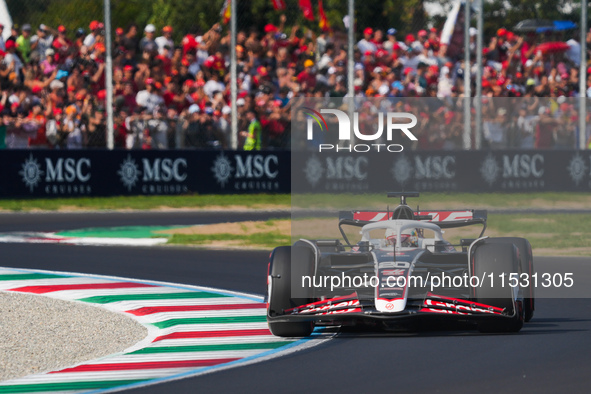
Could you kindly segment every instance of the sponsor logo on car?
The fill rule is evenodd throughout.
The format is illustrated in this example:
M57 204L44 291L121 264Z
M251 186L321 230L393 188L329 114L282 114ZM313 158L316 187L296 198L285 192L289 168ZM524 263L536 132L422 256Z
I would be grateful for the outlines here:
M319 306L314 308L306 309L299 313L305 314L320 313L325 314L329 314L325 312L340 313L345 313L350 310L355 308L346 308L349 307L354 307L360 304L359 300L352 300L348 301L340 302L339 303L328 305Z
M381 271L381 274L385 276L400 276L405 274L407 270L403 269L394 269L388 270L386 269Z
M423 311L435 312L453 314L459 314L464 315L476 312L481 313L495 314L499 314L500 312L490 308L479 307L474 304L470 305L464 305L457 303L447 302L429 299L426 299L423 306L424 306Z

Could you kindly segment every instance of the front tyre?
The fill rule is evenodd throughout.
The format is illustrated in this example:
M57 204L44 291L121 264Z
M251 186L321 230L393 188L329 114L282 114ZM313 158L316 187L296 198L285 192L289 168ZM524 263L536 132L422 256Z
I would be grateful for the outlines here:
M496 243L487 241L475 249L471 260L472 268L472 275L479 277L492 275L493 280L487 280L474 289L475 301L487 305L503 308L511 318L483 320L478 323L479 332L494 333L503 332L507 333L521 331L524 321L522 302L515 299L514 290L508 283L510 274L519 272L518 250L512 243ZM501 285L501 278L504 274L505 278L504 286Z
M531 245L527 239L515 237L499 237L490 239L490 241L497 243L510 243L515 245L519 252L521 274L526 274L527 281L519 281L523 283L527 282L529 286L523 287L522 286L524 302L524 318L525 322L529 322L533 318L535 307L535 298L533 282L534 267L532 250Z
M276 248L271 255L268 282L269 280L268 290L267 319L269 328L272 334L281 337L304 337L308 336L312 333L314 326L314 321L275 322L269 317L284 315L284 310L292 308L309 303L312 299L302 298L292 298L292 247L286 246ZM303 275L313 275L314 261L314 257L310 249L302 246L293 246L294 265L293 268L294 280Z

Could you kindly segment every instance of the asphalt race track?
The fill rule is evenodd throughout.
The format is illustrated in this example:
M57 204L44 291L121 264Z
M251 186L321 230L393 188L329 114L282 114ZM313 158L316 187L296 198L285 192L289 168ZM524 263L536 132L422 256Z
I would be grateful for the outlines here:
M517 335L486 335L466 330L454 331L436 327L416 333L369 333L343 332L322 345L269 361L129 391L147 393L224 392L374 392L500 392L588 392L591 382L591 298L573 299L537 299L535 318ZM264 292L268 252L247 252L211 251L182 248L155 247L149 248L76 246L45 244L1 244L0 249L0 266L90 273L207 286L259 294ZM0 231L46 231L98 226L185 224L208 223L232 220L248 220L287 216L283 214L221 213L105 214L0 214ZM539 257L535 260L538 270L547 270L558 264L564 272L574 266L576 284L585 289L591 288L591 258L555 258Z

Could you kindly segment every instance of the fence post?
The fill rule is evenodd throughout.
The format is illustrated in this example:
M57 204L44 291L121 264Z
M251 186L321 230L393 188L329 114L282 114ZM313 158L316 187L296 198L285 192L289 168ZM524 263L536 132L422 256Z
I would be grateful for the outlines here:
M476 92L475 96L476 110L475 135L475 149L481 149L482 117L482 62L483 40L483 10L484 4L483 0L478 0L479 8L477 19L477 29L476 62L478 66L476 76Z
M238 106L235 104L238 97L238 78L236 74L236 2L239 0L230 0L230 91L231 99L230 105L232 109L232 127L231 148L234 150L238 149Z
M354 4L354 0L349 0L348 5L349 22L348 37L348 62L347 67L348 75L347 73L348 81L348 93L350 97L354 98L354 49L355 41L354 33L355 25Z
M587 14L587 9L588 7L587 0L581 0L581 11L580 34L580 44L581 52L579 78L579 138L578 145L580 150L584 150L586 147L586 111L587 81L587 69L586 65L587 61L586 50Z
M106 81L105 79L106 87L106 101L107 123L107 148L112 151L114 147L113 103L113 75L112 54L111 31L111 23L110 0L104 0L104 14L106 58L105 71Z
M471 147L471 106L470 102L471 98L471 89L470 82L471 84L470 65L470 36L469 32L470 26L470 1L466 0L465 4L464 43L464 98L464 134L463 139L464 149L469 150Z

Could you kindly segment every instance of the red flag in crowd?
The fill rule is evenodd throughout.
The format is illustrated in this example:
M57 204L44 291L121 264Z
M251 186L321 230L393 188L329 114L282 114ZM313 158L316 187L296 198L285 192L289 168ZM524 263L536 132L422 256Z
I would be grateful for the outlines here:
M301 9L303 13L304 18L309 19L307 20L313 21L314 19L314 15L311 0L299 0L299 6Z
M224 5L220 14L222 17L222 21L225 25L226 24L230 21L231 15L231 1L233 0L225 0Z
M286 5L285 0L271 0L273 4L274 9L277 11L281 11L286 9Z
M323 32L324 31L330 30L330 25L325 13L322 0L319 0L318 7L319 16L320 18L319 22L319 26Z

